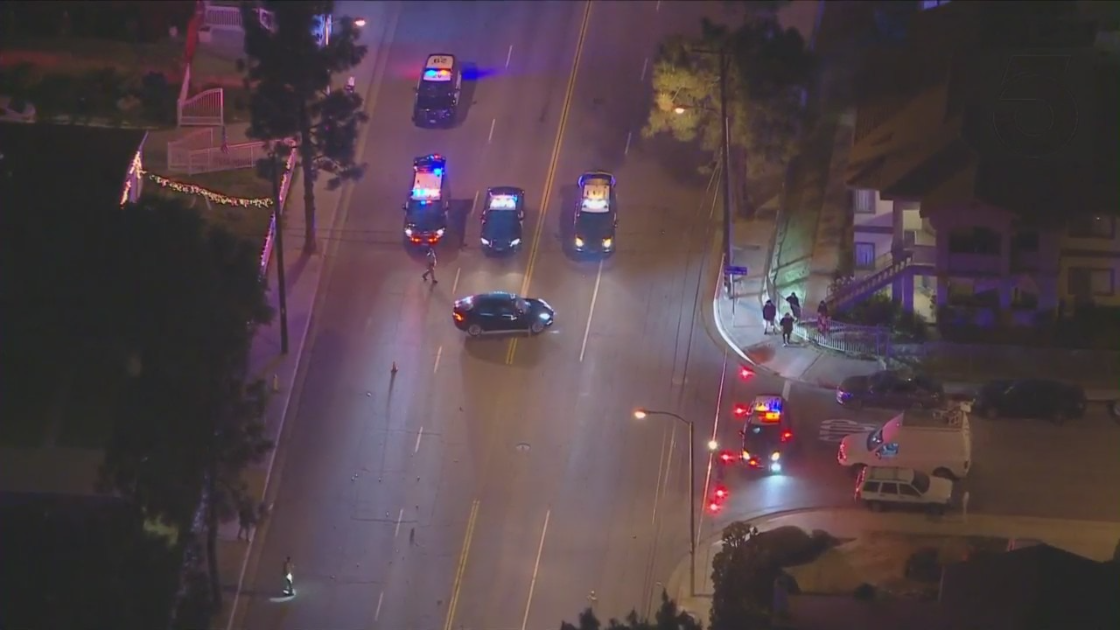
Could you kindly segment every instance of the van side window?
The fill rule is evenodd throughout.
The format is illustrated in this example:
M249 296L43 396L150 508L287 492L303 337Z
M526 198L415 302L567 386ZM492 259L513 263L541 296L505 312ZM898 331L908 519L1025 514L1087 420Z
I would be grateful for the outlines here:
M921 497L920 493L910 485L901 485L900 488L902 495L910 497Z
M864 492L872 493L876 493L880 491L880 482L874 481L870 482L866 482L864 486Z
M882 483L882 493L888 495L897 495L898 491L897 484L893 483Z

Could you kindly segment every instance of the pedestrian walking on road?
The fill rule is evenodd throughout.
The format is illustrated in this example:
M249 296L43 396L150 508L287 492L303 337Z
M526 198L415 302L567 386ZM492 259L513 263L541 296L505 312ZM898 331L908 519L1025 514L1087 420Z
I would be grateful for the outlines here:
M284 595L291 596L295 594L294 589L294 564L289 555L284 562L282 571L284 579Z
M252 541L252 533L259 521L259 513L248 500L243 500L239 509L239 529L237 537L238 540Z
M775 321L777 316L775 304L768 298L763 307L762 312L764 323L764 335L769 334L773 331L777 330Z
M791 310L792 315L795 320L799 320L801 313L801 307L799 299L793 291L786 299L786 300Z
M780 322L783 346L787 346L791 343L791 339L795 320L793 316L788 311L783 317Z
M433 285L438 283L435 274L437 260L435 252L433 247L429 246L427 249L426 258L426 270L422 275L422 279L426 281L431 278Z

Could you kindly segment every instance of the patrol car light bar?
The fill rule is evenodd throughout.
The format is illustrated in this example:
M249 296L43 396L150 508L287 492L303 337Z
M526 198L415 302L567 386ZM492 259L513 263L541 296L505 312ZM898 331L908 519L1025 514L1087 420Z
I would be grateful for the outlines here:
M518 199L516 195L494 195L490 201L490 209L511 210L516 209Z
M439 188L427 188L417 187L412 189L412 199L439 199L441 192Z
M606 210L608 203L606 199L584 199L582 204L584 209L591 210Z
M446 69L439 69L429 68L424 71L423 78L426 81L446 82L451 80L451 71Z

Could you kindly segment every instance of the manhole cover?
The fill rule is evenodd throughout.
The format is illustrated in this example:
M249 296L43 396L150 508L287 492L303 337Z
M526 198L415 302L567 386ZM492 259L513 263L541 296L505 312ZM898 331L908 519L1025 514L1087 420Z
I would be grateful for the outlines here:
M520 452L525 452L529 451L531 447L529 443L522 442L515 445L515 449Z

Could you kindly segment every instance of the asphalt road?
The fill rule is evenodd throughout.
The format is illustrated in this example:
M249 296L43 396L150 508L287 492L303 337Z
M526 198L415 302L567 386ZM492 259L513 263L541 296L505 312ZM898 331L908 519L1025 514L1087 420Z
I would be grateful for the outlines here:
M695 175L696 156L638 137L649 99L647 62L662 36L676 28L693 28L710 3L595 3L585 21L585 4L571 2L405 3L387 53L385 78L375 90L364 158L370 168L344 199L342 229L326 235L337 245L327 270L282 451L274 511L249 567L240 627L258 629L518 630L553 628L591 604L604 618L650 608L669 572L688 549L687 431L671 417L631 418L634 407L666 409L696 422L697 494L712 486L704 444L714 431L723 445L735 442L735 427L720 412L758 392L782 390L782 382L760 375L746 384L723 378L725 352L705 330L713 285L713 182ZM1116 428L1094 421L1061 427L977 424L974 510L1025 505L1073 511L1091 503L1096 513L1116 509L1086 497L1115 478ZM831 393L793 387L790 404L806 449L786 476L763 479L726 478L733 494L724 513L702 516L700 535L736 515L847 502L852 482L834 464L835 443L819 441L822 420L858 417L832 404ZM421 282L422 260L402 246L400 207L410 182L411 158L431 152L444 153L460 228L439 247L439 285ZM450 305L456 297L489 290L508 290L546 298L558 310L556 327L537 338L468 340L450 324ZM618 252L608 260L575 259L565 249L578 174L601 167L617 175L620 204ZM471 65L464 86L465 111L456 129L420 130L410 124L413 90L425 55L448 51ZM509 259L489 258L479 251L477 194L494 185L516 185L528 190L527 248ZM282 561L290 555L296 564L296 598L279 598ZM1054 475L1079 467L1075 492ZM862 412L859 422L882 423L890 413ZM1039 500L1032 483L1045 480L1049 498Z
M648 102L648 60L662 35L677 27L695 28L705 4L596 3L588 16L581 2L526 3L404 3L367 129L367 174L352 190L337 245L304 359L303 380L285 445L274 511L261 548L250 564L243 628L521 629L554 627L592 603L605 617L647 607L687 543L686 427L668 417L631 418L636 406L667 409L697 421L702 444L718 402L723 351L706 337L699 308L709 301L712 211L711 181L695 175L695 159L639 141ZM409 184L411 158L430 152L443 153L461 227L439 249L439 285L421 282L422 262L401 244L401 204ZM558 311L556 327L538 338L468 340L450 324L450 306L456 297L489 290L509 290L546 298ZM620 219L617 254L605 261L573 258L565 248L578 175L597 168L611 170L619 181ZM451 52L468 63L462 120L452 131L421 130L410 125L413 90L423 59L432 52ZM527 248L510 259L492 259L479 252L476 195L492 185L518 185L528 190ZM294 558L298 596L290 600L277 597L285 556Z

